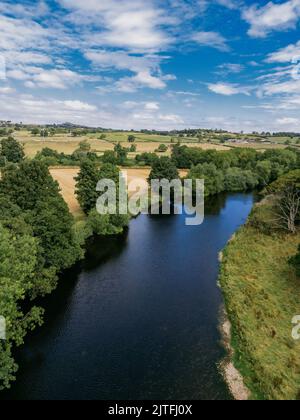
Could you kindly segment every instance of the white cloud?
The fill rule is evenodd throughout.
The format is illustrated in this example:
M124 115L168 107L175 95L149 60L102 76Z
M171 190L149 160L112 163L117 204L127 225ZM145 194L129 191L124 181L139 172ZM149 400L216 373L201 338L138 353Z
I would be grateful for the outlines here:
M7 86L8 87L0 87L0 94L6 94L15 92L16 91L12 88Z
M242 87L240 86L227 83L220 83L222 82L214 84L209 84L208 86L209 90L217 94L223 95L226 96L231 96L241 94L248 95L250 94L249 90L251 90L247 87Z
M280 4L271 2L264 6L260 6L254 5L243 10L242 16L251 26L248 32L249 35L253 37L265 37L273 31L280 31L290 29L295 29L300 16L300 0L290 0Z
M279 118L275 121L279 124L282 125L296 125L300 126L300 120L298 118L284 117L283 118Z
M163 26L167 23L172 23L170 17L166 15L164 9L155 6L155 2L151 0L145 2L141 0L78 0L59 0L62 5L72 12L69 19L79 24L85 25L87 21L93 22L94 27L99 31L95 34L88 34L87 40L95 46L106 46L122 48L141 52L158 51L167 46L172 41L169 35L164 31Z
M180 124L180 125L184 124L184 120L178 115L174 114L164 114L166 115L161 114L160 116L159 114L159 120L162 121L170 123L176 125L176 124Z
M150 54L144 55L135 55L122 51L90 50L85 53L86 58L92 62L94 66L103 69L113 68L119 70L128 70L134 74L134 76L127 76L120 79L113 85L115 89L122 92L135 92L136 90L144 87L154 89L162 89L166 87L166 81L172 80L176 77L172 75L162 75L160 68L160 63L165 57Z
M170 92L168 93L172 95L176 94L174 95L186 96L190 96L195 97L200 96L200 94L196 92L182 91L176 91L174 92Z
M240 73L244 70L244 66L242 64L234 63L225 63L218 66L219 72L219 73L226 74L231 74L229 73L236 74Z
M67 69L53 69L47 70L41 67L27 66L22 66L15 70L11 70L7 72L7 78L13 79L25 82L25 86L29 88L41 88L64 89L80 84L83 80L89 81L94 80L88 76L77 73Z
M295 63L300 60L300 41L299 41L295 44L291 44L284 48L280 49L277 51L273 53L269 54L266 61L270 63L284 63L293 62Z
M268 82L261 85L258 91L259 96L285 95L289 94L292 95L297 93L300 94L300 79L296 80L291 78L285 81L279 82L278 83L274 82Z
M239 8L240 4L241 6L241 1L237 0L215 0L218 4L233 10Z
M202 46L205 46L215 48L222 51L229 51L229 48L227 44L226 40L222 35L217 32L206 32L202 31L200 32L194 33L191 38L191 40Z
M68 109L74 111L96 111L97 109L97 107L96 106L85 103L78 100L74 100L76 101L65 101L63 102L67 110Z
M149 111L156 111L160 109L160 107L158 103L156 102L149 102L145 104L145 109Z

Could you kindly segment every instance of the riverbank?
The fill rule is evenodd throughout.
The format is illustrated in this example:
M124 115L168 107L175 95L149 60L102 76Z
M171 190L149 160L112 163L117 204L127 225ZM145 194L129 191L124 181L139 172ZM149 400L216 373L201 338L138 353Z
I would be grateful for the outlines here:
M262 205L255 207L247 224L237 232L224 251L222 258L220 281L224 296L229 319L232 327L231 344L233 351L231 355L231 361L233 365L242 376L246 386L250 391L250 398L272 400L295 399L299 398L300 382L300 362L299 357L300 343L293 340L291 336L292 326L292 318L300 312L299 296L300 292L300 282L296 275L294 268L289 264L289 259L297 253L297 248L300 241L300 235L274 234L265 233L252 223L253 219L258 217L257 212L261 211Z

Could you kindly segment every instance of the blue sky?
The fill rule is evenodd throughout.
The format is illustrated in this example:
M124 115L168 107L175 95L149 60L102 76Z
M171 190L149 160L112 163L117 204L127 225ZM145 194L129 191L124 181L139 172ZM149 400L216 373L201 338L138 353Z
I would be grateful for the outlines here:
M153 128L158 129L193 128L221 128L238 131L300 131L300 38L299 34L300 0L276 1L220 0L24 0L0 1L0 118L29 123L49 123L70 122L95 126L129 129Z

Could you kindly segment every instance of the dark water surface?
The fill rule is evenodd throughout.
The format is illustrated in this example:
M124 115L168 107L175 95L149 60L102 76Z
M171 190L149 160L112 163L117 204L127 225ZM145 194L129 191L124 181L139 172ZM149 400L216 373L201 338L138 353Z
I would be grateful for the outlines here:
M45 325L26 338L26 345L17 353L17 360L20 366L16 382L9 391L1 393L0 398L19 399L226 399L231 398L216 365L224 355L218 329L218 319L222 296L217 286L218 266L218 254L238 227L245 222L253 203L253 195L237 194L217 197L208 207L204 224L198 227L186 227L183 216L141 216L131 222L128 233L117 239L100 239L94 242L83 265L64 275L57 290L42 302L46 310Z

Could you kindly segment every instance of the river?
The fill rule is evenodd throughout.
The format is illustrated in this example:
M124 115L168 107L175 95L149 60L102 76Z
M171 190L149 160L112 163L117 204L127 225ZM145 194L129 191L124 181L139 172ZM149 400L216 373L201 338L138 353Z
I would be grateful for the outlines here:
M86 261L64 274L56 291L41 302L46 310L45 324L27 337L25 345L17 352L16 359L20 367L17 378L11 389L0 394L3 399L41 400L50 399L182 399L212 400L231 399L217 366L224 355L218 328L222 296L217 284L219 266L218 255L234 232L246 221L253 204L253 194L233 194L216 197L207 205L204 225L196 227L186 227L184 215L158 216L140 216L131 222L127 233L118 238L98 238L89 248Z

